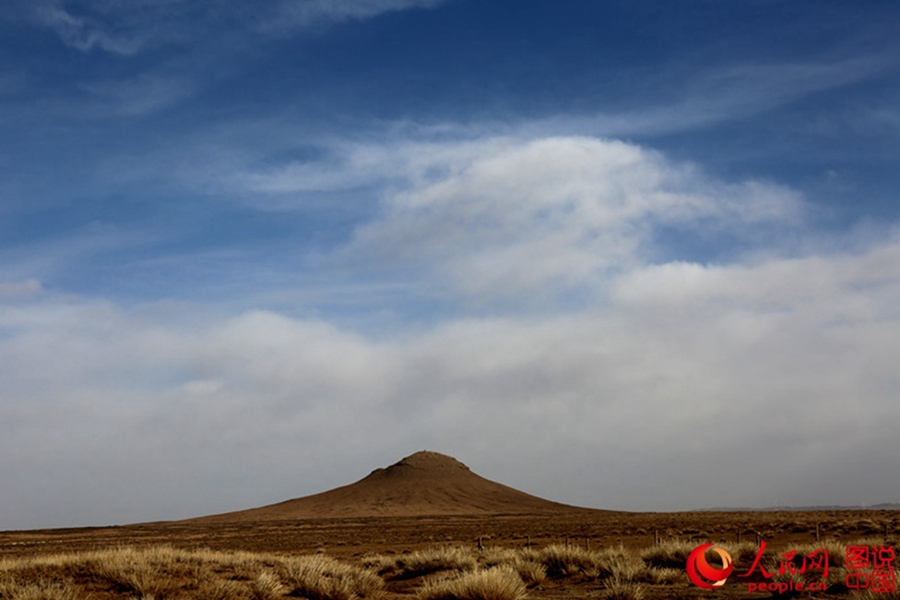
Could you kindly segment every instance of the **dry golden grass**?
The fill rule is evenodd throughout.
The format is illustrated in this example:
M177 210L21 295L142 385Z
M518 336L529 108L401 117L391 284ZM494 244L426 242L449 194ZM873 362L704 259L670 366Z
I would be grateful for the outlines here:
M521 580L529 587L539 585L547 578L547 570L535 551L492 547L479 551L475 549L456 546L444 546L398 555L368 555L362 561L363 566L372 569L388 580L409 579L434 573L451 571L464 572L476 571L479 567L488 568L502 566L511 568L518 573Z
M384 587L384 580L376 574L364 568L346 564L324 555L315 555L285 559L279 566L284 582L290 590L288 595L301 596L310 600L351 600L355 598L372 598L380 595Z
M597 577L604 578L610 578L626 582L632 582L642 580L647 580L649 569L640 556L621 546L600 550L596 555Z
M546 568L539 558L539 553L533 550L489 547L479 553L479 562L483 567L507 566L515 570L526 585L532 587L539 585L548 577Z
M512 568L516 570L523 582L529 587L537 586L544 582L547 575L545 566L538 562L526 559L518 559L511 564Z
M290 596L310 600L379 600L389 594L416 595L419 600L521 600L529 587L539 597L559 585L603 585L603 598L634 600L682 595L691 591L684 569L686 557L700 542L669 542L638 550L620 545L591 551L575 546L553 545L542 548L488 548L478 552L474 547L444 546L396 555L370 555L358 560L339 560L324 554L298 555L177 549L171 546L123 547L82 552L0 560L0 600L83 600L121 598L132 600L276 600ZM844 551L846 544L884 546L883 539L871 538L848 542L826 541L796 545L797 555L793 564L797 573L777 574L783 551L767 548L764 568L777 575L771 581L822 582L821 570L808 570L801 575L799 567L812 552L825 548L829 556L828 594L850 594L845 585ZM758 551L754 544L717 543L747 568ZM900 600L900 593L852 593L858 600ZM553 580L549 588L542 587L547 580Z
M554 578L575 576L589 573L596 568L596 554L580 547L557 544L548 546L535 554L535 559L544 565L548 576Z
M555 578L579 577L589 579L599 579L616 578L623 581L647 581L651 576L648 567L638 554L621 546L592 551L580 547L559 545L552 545L537 551L525 551L521 553L523 559L543 565L548 577Z
M198 554L177 550L169 546L156 546L142 549L126 547L113 551L89 554L83 563L72 565L78 567L78 573L89 574L106 580L117 592L136 595L140 597L155 596L170 596L176 593L180 581L195 581L199 584L203 564L217 562L214 557L203 558Z
M657 585L671 585L681 581L688 580L684 569L649 567L643 575L643 581Z
M420 600L520 600L526 596L526 587L516 571L507 566L499 566L485 570L469 572L450 578L434 579L423 584L419 589L417 595Z
M264 571L258 575L256 579L250 585L251 598L254 600L272 600L282 597L287 591L280 579L275 573L268 571Z
M643 549L640 554L641 558L652 567L669 568L684 568L688 556L699 543L679 540L668 541Z
M645 597L644 588L640 585L631 581L623 580L616 577L612 577L605 582L604 597L609 600L641 600Z
M125 547L108 550L3 561L0 565L0 599L46 598L50 600L76 600L93 592L146 600L163 598L167 599L230 600L240 598L271 600L288 595L302 596L312 600L348 600L377 598L384 588L384 581L371 571L321 555L292 557L241 552L216 552L208 550L180 550L165 545L141 548Z
M455 546L442 546L429 549L396 555L379 555L366 557L363 562L364 566L375 569L379 574L388 578L410 578L440 571L470 571L476 568L478 561L477 553L472 549Z
M12 600L80 600L84 597L68 582L60 582L56 583L43 581L35 583L19 583L13 580L0 581L0 598Z

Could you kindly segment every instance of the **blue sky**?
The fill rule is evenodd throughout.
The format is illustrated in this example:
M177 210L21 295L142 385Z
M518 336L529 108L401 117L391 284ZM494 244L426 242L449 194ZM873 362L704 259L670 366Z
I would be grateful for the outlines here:
M0 528L89 525L181 518L279 501L343 484L422 448L453 454L480 474L559 501L595 507L640 510L900 501L900 487L890 468L898 449L895 356L900 355L900 174L900 45L895 38L900 8L888 2L662 1L279 0L258 8L243 2L13 0L0 9L0 478Z

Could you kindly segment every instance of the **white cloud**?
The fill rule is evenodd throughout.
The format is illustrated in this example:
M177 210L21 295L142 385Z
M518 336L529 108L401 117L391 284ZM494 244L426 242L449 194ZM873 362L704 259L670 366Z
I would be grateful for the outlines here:
M859 298L874 302L880 298L885 286L892 286L900 277L900 244L888 243L860 255L812 256L774 262L756 266L704 266L688 263L671 263L647 267L631 272L620 281L615 294L620 301L630 303L649 303L658 302L688 306L692 304L727 300L731 306L749 306L766 305L774 307L805 299L824 299L834 297L847 297L848 292L855 291ZM889 309L889 305L880 308Z
M316 193L361 189L381 196L381 209L376 219L362 223L338 260L363 263L363 268L417 269L429 279L481 300L515 297L550 298L579 289L601 288L609 274L653 259L658 230L671 227L701 237L726 233L736 238L751 236L764 226L794 227L805 212L805 203L798 193L773 183L750 180L732 184L711 178L694 165L674 162L651 150L621 141L574 136L533 138L501 137L445 142L397 141L380 145L344 142L327 144L324 157L252 170L235 168L210 178L219 168L202 172L216 190L240 190L255 207L280 210L303 209Z
M634 144L581 137L503 138L437 144L345 145L324 159L332 168L314 187L340 190L343 172L361 171L357 183L382 190L381 211L321 263L363 266L374 286L386 284L376 273L396 264L420 300L446 280L457 316L435 316L429 325L401 323L386 334L366 334L324 319L299 318L271 310L224 310L219 305L127 307L97 299L38 294L0 304L0 374L5 400L0 406L0 476L16 493L0 496L0 527L88 524L185 517L272 502L340 485L414 450L430 448L456 455L480 473L557 500L601 507L655 510L717 505L820 504L885 501L900 493L896 480L875 469L861 475L856 466L900 451L893 425L899 417L895 358L900 352L900 246L895 239L871 240L865 250L781 257L777 247L765 248L765 256L706 266L652 253L656 229L670 226L698 235L713 228L738 237L757 227L801 229L802 199L790 190L763 182L723 182ZM312 188L296 165L243 180L281 193ZM565 296L589 287L589 302L538 312L511 308L542 294ZM499 318L467 305L468 298L508 298ZM357 313L366 313L365 285L359 281ZM35 284L15 283L6 290L35 289Z
M171 319L163 306L127 310L108 303L58 298L0 307L0 374L5 389L0 430L0 476L15 483L22 503L39 494L66 500L28 511L7 497L0 506L7 527L173 518L279 500L343 483L407 452L426 446L456 454L480 471L540 494L575 503L637 509L671 509L723 504L830 503L889 500L900 492L895 480L872 473L861 481L853 464L900 451L891 424L897 421L895 357L900 353L898 243L885 242L864 253L770 260L754 265L704 267L685 263L640 267L613 279L611 303L565 316L454 319L427 330L400 332L389 338L363 336L329 323L258 311L211 319L200 305ZM9 521L12 514L29 514L31 521ZM546 472L534 471L535 464L557 465ZM32 447L26 459L18 449Z
M381 14L417 8L434 8L447 0L286 0L280 5L277 16L264 22L262 28L266 30L287 30L299 27L305 27L325 22L339 22L349 20L362 20L372 18Z
M365 253L387 260L436 268L467 294L488 297L530 294L551 295L568 292L574 287L603 283L609 271L626 269L651 258L655 229L662 227L729 231L740 236L740 231L762 223L795 221L802 211L802 201L796 193L779 186L752 181L732 185L709 178L691 165L674 163L654 152L623 142L580 137L532 139L495 139L448 148L408 147L399 153L407 159L399 169L386 159L380 172L403 174L407 183L404 189L388 192L380 218L359 228L349 250L351 254Z
M132 56L148 47L162 43L182 43L206 34L214 26L219 32L223 23L230 22L259 33L289 33L323 24L368 19L384 14L419 8L434 8L447 0L290 0L249 6L245 3L233 1L219 2L213 10L180 0L136 0L129 2L111 2L107 0L83 0L76 2L63 2L59 0L30 0L25 5L37 24L54 31L66 46L85 53L100 50L122 56Z
M41 24L54 30L66 45L83 52L89 52L96 47L111 53L127 56L133 55L139 50L146 40L141 36L136 34L113 34L105 30L99 22L89 17L75 16L63 8L50 4L37 7L35 13Z

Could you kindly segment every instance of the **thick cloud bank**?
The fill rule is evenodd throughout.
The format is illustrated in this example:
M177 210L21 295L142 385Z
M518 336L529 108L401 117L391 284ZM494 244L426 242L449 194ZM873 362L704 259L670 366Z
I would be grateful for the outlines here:
M0 480L5 481L0 515L29 515L1 526L73 525L185 517L276 501L337 486L415 450L429 448L454 455L487 476L555 500L596 507L658 510L727 505L874 503L898 498L900 486L889 468L899 449L896 358L900 353L900 240L887 235L853 251L801 251L772 241L772 230L806 236L804 199L787 188L759 181L724 182L642 147L617 141L571 137L530 139L500 138L458 143L349 146L331 163L241 175L246 186L277 195L302 188L306 171L324 173L320 188L339 187L342 172L380 190L379 211L318 262L382 277L404 277L412 293L439 293L457 310L429 322L374 335L323 319L306 319L269 310L217 311L206 305L165 302L125 306L99 298L62 295L29 280L0 283L0 376L7 401L0 405ZM711 236L731 236L748 250L705 265L691 260L686 244ZM361 156L374 168L360 172Z

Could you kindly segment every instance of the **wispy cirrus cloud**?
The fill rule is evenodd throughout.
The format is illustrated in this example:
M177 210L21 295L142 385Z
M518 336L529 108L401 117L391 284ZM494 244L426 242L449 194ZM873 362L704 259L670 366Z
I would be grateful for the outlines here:
M151 74L143 74L129 80L121 81L102 81L82 84L82 88L94 97L97 103L94 108L97 113L105 115L114 114L129 116L147 115L169 107L192 95L196 89L196 83L184 77L175 77Z
M149 244L160 239L160 232L147 229L122 228L106 223L92 222L63 236L55 236L7 246L0 249L0 281L14 282L25 280L26 289L36 284L40 287L50 282L66 279L77 285L86 264L99 264L105 257Z
M530 131L585 132L602 136L661 135L698 129L725 122L742 120L820 93L869 80L896 67L899 61L891 55L864 55L832 61L733 64L728 66L711 67L697 72L685 73L676 68L645 74L643 87L635 91L645 98L640 107L630 110L604 110L592 115L553 117L536 120L526 125Z
M362 20L372 18L382 14L420 8L433 8L449 0L287 0L281 2L275 15L262 22L261 29L269 31L285 31L330 22L339 22L351 20Z
M114 32L97 19L87 16L78 16L57 5L51 4L44 4L35 8L34 13L37 19L42 25L55 31L66 45L82 52L89 52L96 48L115 54L125 56L131 56L138 52L147 39L147 34L142 32Z
M54 31L68 47L87 53L96 49L122 56L133 56L147 46L167 42L185 43L207 29L228 23L237 31L286 34L321 24L370 19L383 14L419 8L433 8L449 0L283 0L277 3L249 7L244 3L229 0L218 4L215 12L199 10L183 0L142 0L138 2L118 3L101 0L80 0L69 2L58 0L39 0L26 6L34 21Z

